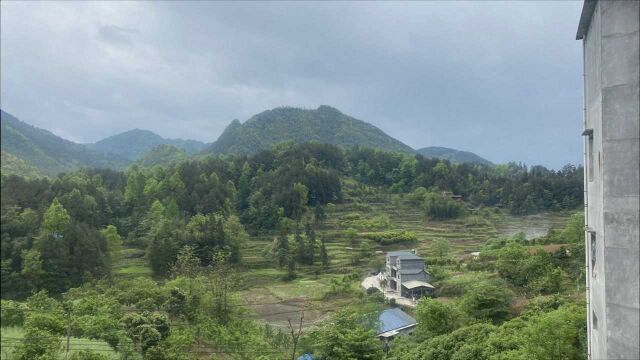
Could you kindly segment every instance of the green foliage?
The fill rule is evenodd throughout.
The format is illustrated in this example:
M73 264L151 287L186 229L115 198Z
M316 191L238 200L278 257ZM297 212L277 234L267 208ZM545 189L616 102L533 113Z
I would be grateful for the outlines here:
M469 315L479 320L491 321L494 323L500 323L509 318L511 314L510 307L513 297L513 293L502 284L497 284L487 282L480 283L466 292L460 301L460 308Z
M62 343L61 338L54 336L45 330L37 328L27 328L21 343L15 349L13 354L16 360L52 360L57 359Z
M456 218L465 213L465 207L464 203L455 200L436 193L427 193L424 198L423 206L427 216L432 219L445 219Z
M431 256L437 256L440 260L444 259L448 256L450 249L450 245L448 240L446 239L434 239L429 248Z
M101 231L101 233L107 241L109 254L112 261L116 261L119 257L122 249L122 243L123 243L122 239L118 233L117 228L113 225L109 225Z
M393 350L391 359L440 360L460 359L471 360L482 360L487 358L483 356L476 357L479 355L478 349L490 334L497 328L493 325L482 323L472 325L460 328L450 333L434 337L420 344L407 352L401 350L397 352Z
M386 245L400 243L409 243L417 241L417 236L414 232L403 230L399 230L397 231L393 231L377 232L367 233L363 235L365 238L370 239L382 245Z
M28 308L26 304L20 302L9 300L4 300L4 299L0 301L0 326L5 327L10 327L21 326L24 324L25 318L27 314Z
M314 350L314 354L322 358L333 359L366 359L371 360L383 358L382 348L378 339L375 338L375 333L373 329L363 326L362 315L356 312L343 310L334 315L332 319L323 323L308 336L309 346Z
M567 223L562 231L560 235L561 239L566 243L583 243L585 233L584 228L585 224L583 211L573 215Z
M440 335L449 333L462 325L463 315L453 304L446 304L430 298L424 298L418 302L415 312L415 317L418 323L416 330L416 335L423 339L428 339Z
M133 343L137 346L139 345L143 353L155 346L164 338L169 334L169 327L168 318L164 315L157 313L143 312L145 313L130 313L125 315L120 319L120 323Z

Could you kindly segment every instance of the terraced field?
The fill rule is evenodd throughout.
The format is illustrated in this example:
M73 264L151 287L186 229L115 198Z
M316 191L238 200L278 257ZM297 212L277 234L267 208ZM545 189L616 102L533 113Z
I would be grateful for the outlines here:
M347 194L344 202L326 206L326 221L316 229L317 238L325 238L330 261L329 271L322 271L318 260L314 266L299 266L296 270L298 277L289 283L282 280L285 270L278 267L276 258L271 249L274 243L275 234L252 236L243 249L243 264L238 267L239 298L253 310L253 316L276 327L288 327L288 318L296 318L301 310L305 310L305 324L309 325L325 317L329 312L354 299L353 294L327 299L324 295L331 289L332 281L355 271L363 275L371 270L368 259L354 266L353 259L355 253L363 254L360 245L365 240L370 244L368 256L383 261L385 252L413 248L423 256L428 256L430 244L437 239L449 240L451 255L458 257L477 251L489 239L524 232L528 239L544 235L550 228L561 229L571 214L567 213L540 214L521 217L509 215L497 209L482 211L454 220L428 220L421 209L399 195L380 194L352 197ZM124 249L120 260L115 265L115 276L122 277L152 276L143 249ZM368 231L407 230L415 233L418 240L414 243L383 246L364 239ZM354 237L349 235L349 219L358 218L365 224L373 219L384 219L384 227L375 229L359 226Z
M241 295L247 304L268 302L273 304L252 306L259 319L276 327L285 327L289 318L297 316L296 312L305 309L316 309L310 312L305 310L305 324L310 325L343 303L348 302L349 298L325 300L321 295L330 288L331 279L355 271L363 274L369 270L366 262L356 265L352 265L353 252L360 251L358 246L364 239L367 229L361 229L355 239L349 239L343 219L352 217L355 212L366 218L378 216L388 216L391 225L387 230L408 230L416 233L418 241L412 244L381 246L371 242L370 255L382 259L387 251L414 248L425 257L428 253L431 242L437 239L448 239L452 255L459 256L478 250L489 239L501 236L509 236L522 231L529 238L545 235L550 228L561 229L571 214L543 214L521 217L507 215L498 210L486 212L481 216L473 214L460 219L441 221L427 220L419 208L398 197L393 197L384 201L356 202L346 202L327 207L327 221L317 229L317 236L325 238L331 263L328 273L320 272L319 265L297 268L299 278L291 282L283 282L281 279L285 272L277 267L275 256L269 252L274 240L274 235L253 236L243 252L244 269L241 273L243 288Z
M430 243L437 239L446 239L450 243L452 255L461 255L478 250L489 239L501 236L510 236L519 232L524 232L528 239L545 235L550 228L561 229L571 214L542 214L520 217L504 214L498 211L492 212L487 216L471 215L460 219L450 220L428 220L420 209L399 198L395 198L391 201L360 203L351 203L347 202L327 207L327 221L317 229L318 236L326 239L329 256L331 260L330 273L339 274L349 273L354 270L365 270L360 266L354 267L350 262L354 249L364 238L365 230L358 231L358 235L353 241L347 237L345 228L340 225L344 218L356 213L365 218L382 215L388 216L392 224L387 230L407 230L415 233L419 239L415 244L382 246L372 242L372 252L384 252L414 247L423 256L428 254ZM252 237L243 254L245 263L258 278L255 282L260 284L269 279L276 279L283 274L275 265L275 258L266 251L272 246L273 236ZM307 267L300 270L311 275L315 268Z

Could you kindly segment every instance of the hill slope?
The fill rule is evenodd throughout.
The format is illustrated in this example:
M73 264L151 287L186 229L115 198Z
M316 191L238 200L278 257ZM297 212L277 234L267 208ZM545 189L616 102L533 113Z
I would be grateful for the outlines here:
M87 147L105 153L112 153L131 160L137 160L160 145L166 144L175 146L188 154L194 154L200 152L206 145L201 142L193 140L173 139L166 139L148 130L135 129L111 136L92 144L86 144Z
M135 164L144 167L152 167L156 165L160 165L165 166L177 163L185 160L189 158L185 151L173 145L167 144L161 144L154 148L136 161Z
M128 164L127 160L118 156L98 152L88 149L84 146L61 138L46 130L35 127L21 121L0 109L1 137L1 147L3 155L2 169L4 173L12 173L26 171L32 174L34 167L42 175L54 175L61 172L74 170L83 167L95 167L121 169Z
M350 147L359 145L391 151L414 153L413 149L396 139L386 134L378 128L368 123L343 114L339 110L323 105L314 110L285 107L265 111L254 116L242 124L238 120L234 120L224 131L217 140L204 151L221 154L250 154L268 148L277 143L291 140L297 143L313 141Z
M466 151L462 151L444 147L427 147L416 150L417 153L430 158L446 159L453 163L477 163L481 164L492 165L492 162L477 155L471 152Z

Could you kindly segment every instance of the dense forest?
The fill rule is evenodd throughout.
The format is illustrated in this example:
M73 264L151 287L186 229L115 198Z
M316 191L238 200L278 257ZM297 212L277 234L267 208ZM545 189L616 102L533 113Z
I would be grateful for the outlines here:
M133 166L123 172L91 169L61 175L52 179L45 178L27 179L16 176L2 176L2 246L3 296L25 295L41 284L50 291L59 292L80 284L85 276L108 276L109 262L108 240L102 231L110 226L115 227L115 236L123 237L125 243L148 248L153 270L160 274L166 273L182 245L193 245L202 255L215 248L228 249L239 260L239 244L245 231L253 233L275 231L285 225L290 232L306 211L319 212L325 204L342 201L342 180L350 177L359 183L387 189L392 192L407 193L416 202L423 205L428 215L437 218L457 217L470 207L497 206L519 214L576 208L581 202L582 169L568 166L559 171L513 164L492 167L475 164L452 164L446 161L361 148L345 151L335 146L313 143L298 145L285 143L252 156L220 157L184 161L169 167L144 168ZM464 203L441 196L443 190L464 196ZM28 271L28 260L42 263L42 273ZM47 274L68 274L47 280Z
M297 347L287 335L241 320L229 319L242 313L232 297L233 269L242 266L244 247L250 236L272 235L275 241L264 245L285 274L284 281L296 278L296 268L318 264L316 272L327 271L330 262L324 238L316 234L317 226L327 220L327 209L344 201L347 186L351 197L375 194L396 194L423 211L424 217L439 220L453 219L495 208L515 215L576 209L582 202L582 168L567 166L558 171L512 163L507 165L453 164L448 161L358 147L347 150L334 145L314 143L294 144L290 141L253 155L213 156L195 160L176 159L170 166L131 166L124 171L85 169L49 178L29 178L2 175L1 227L3 326L13 324L34 330L24 337L62 336L66 300L74 304L74 316L89 315L92 308L105 310L105 318L95 323L74 322L74 334L107 342L115 349L126 348L123 344L133 342L130 348L150 359L178 358L169 348L179 341L180 325L169 334L167 327L178 320L193 324L213 321L206 336L210 340L228 331L228 336L252 336L256 348L276 340L276 352ZM490 296L500 303L512 296L495 281L488 281L486 291L464 301L465 308L450 310L472 315L456 317L449 333L436 335L454 337L478 336L509 331L498 326L510 317L504 310L485 315L481 297ZM473 265L499 271L506 284L550 295L566 275L576 270L570 264L550 257L537 257L529 269L535 269L537 279L495 261ZM129 294L131 284L114 278L112 268L125 247L143 249L155 279L174 279L164 285L135 283L139 295ZM346 336L351 343L370 338L370 331L356 325L358 311L338 314L337 321L353 325L360 333L342 335L336 326L320 327L299 343L314 352L314 344L330 343ZM486 245L490 259L528 256L522 240L503 240ZM416 236L409 231L386 231L365 234L372 244L387 245L416 242ZM451 359L418 355L432 350L417 343L395 350L396 358ZM353 216L342 220L349 223L346 235L360 227L385 229L384 216L370 221ZM348 293L357 276L346 275L332 286L331 294ZM560 307L567 299L538 305L574 319L577 309ZM489 319L493 324L465 328L473 319ZM50 309L54 314L50 320L34 317L37 311ZM135 307L140 311L124 314L118 304ZM383 356L375 344L365 341L376 356ZM330 355L332 350L315 349L318 354L328 350L326 358L350 358ZM236 344L232 339L216 338L223 345ZM36 312L13 311L17 305ZM35 352L45 354L47 344ZM563 270L554 276L554 268ZM238 358L256 358L245 354Z

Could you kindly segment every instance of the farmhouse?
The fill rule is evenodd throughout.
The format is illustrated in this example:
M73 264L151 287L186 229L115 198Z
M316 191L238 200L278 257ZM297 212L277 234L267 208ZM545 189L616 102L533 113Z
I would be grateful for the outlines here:
M387 253L386 260L386 264L384 277L386 282L386 290L398 293L403 297L413 299L417 299L426 295L432 295L435 288L429 283L431 276L426 270L425 262L423 258L417 255L415 250L409 251L399 251Z

